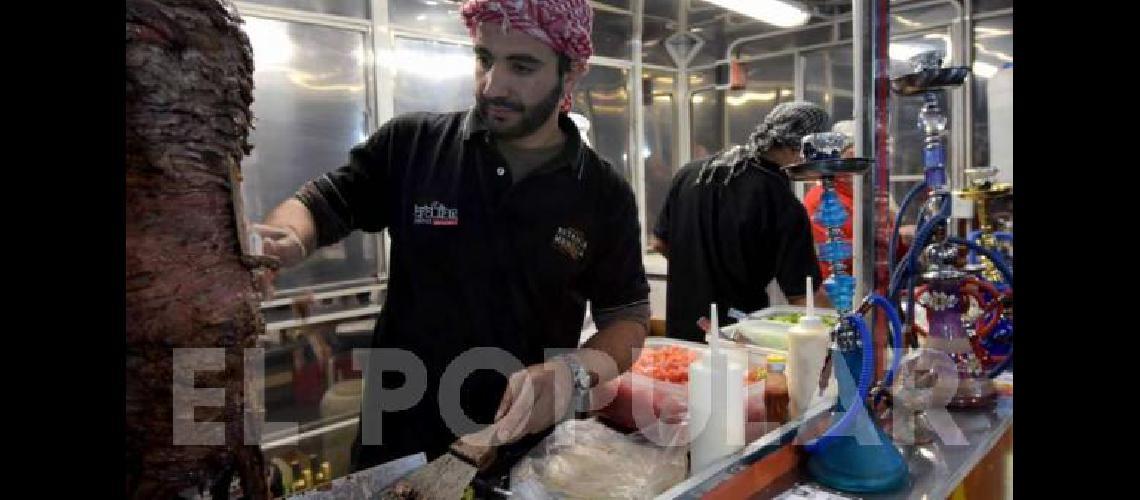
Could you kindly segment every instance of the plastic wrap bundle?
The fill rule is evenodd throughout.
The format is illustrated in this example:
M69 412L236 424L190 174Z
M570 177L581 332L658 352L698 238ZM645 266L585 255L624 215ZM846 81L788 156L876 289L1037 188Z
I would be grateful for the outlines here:
M602 499L651 499L685 479L687 472L687 445L659 446L636 434L622 434L593 419L585 420L569 420L562 423L513 468L511 476L512 491L515 497L539 500Z

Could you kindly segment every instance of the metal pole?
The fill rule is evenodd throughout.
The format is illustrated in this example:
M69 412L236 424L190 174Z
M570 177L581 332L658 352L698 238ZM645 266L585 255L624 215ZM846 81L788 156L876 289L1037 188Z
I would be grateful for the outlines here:
M971 75L964 86L965 111L962 125L965 129L965 168L970 168L975 166L973 155L974 123L974 79L977 75ZM962 16L963 20L962 27L963 65L972 67L974 58L974 39L973 0L964 0ZM965 176L963 171L961 177L956 179L957 186L965 187Z
M875 129L874 110L874 72L872 46L873 0L853 0L852 24L853 48L853 82L854 88L853 111L856 129L855 154L860 157L872 157L874 150L874 133ZM868 175L855 177L853 184L853 194L856 200L853 217L854 249L852 274L856 277L856 297L866 296L868 290L872 290L874 281L873 267L874 257L874 198L871 194L872 189L864 189L864 186L875 186L873 169Z
M794 99L797 101L805 101L805 72L806 58L798 51L793 55L794 77L793 87ZM801 181L794 181L794 191L797 198L802 201L806 193L805 182Z
M678 70L675 82L674 100L676 111L676 142L678 146L677 153L678 157L677 166L681 166L691 161L691 116L690 75L688 67L688 60L677 61ZM687 2L682 0L677 2L678 6L677 18L678 22L678 31L683 32L688 32L689 27Z
M633 12L632 18L633 26L631 45L632 68L630 72L631 93L632 125L632 136L630 142L632 151L630 156L632 176L631 181L634 187L637 206L642 208L637 211L641 227L646 227L647 219L645 199L645 183L643 150L647 147L645 143L644 123L645 109L643 93L642 43L644 0L633 0L631 7ZM644 230L640 234L643 254L648 250L646 234Z
M395 73L389 63L393 58L395 41L389 22L388 0L370 0L370 11L372 27L370 37L372 44L369 50L368 62L370 66L375 91L373 115L373 130L377 130L381 125L389 121L394 115ZM376 240L378 276L387 276L389 272L390 250L390 239L388 233L384 231L373 236Z

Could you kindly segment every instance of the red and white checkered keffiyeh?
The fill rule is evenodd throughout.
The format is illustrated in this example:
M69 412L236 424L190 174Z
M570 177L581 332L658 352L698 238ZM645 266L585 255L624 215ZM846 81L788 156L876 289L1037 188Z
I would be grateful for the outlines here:
M556 51L569 57L573 65L582 67L593 52L591 38L593 11L587 0L467 0L460 9L461 16L472 38L480 22L501 22L505 17L504 30L508 27L521 31L536 38ZM562 111L569 111L571 102L568 88L567 94L562 103Z

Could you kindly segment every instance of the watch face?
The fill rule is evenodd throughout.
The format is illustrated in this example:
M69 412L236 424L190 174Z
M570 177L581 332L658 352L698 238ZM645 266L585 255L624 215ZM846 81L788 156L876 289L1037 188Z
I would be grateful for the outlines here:
M576 371L576 385L580 388L585 389L589 388L590 382L590 377L588 372L584 368L579 367Z

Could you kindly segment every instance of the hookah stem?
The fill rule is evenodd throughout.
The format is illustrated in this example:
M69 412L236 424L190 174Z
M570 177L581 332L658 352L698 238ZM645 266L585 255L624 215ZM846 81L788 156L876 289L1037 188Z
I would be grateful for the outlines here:
M856 328L863 337L864 349L859 379L856 386L856 394L853 400L849 398L846 410L840 420L830 428L821 436L806 443L804 448L810 453L817 453L833 440L835 435L848 426L855 413L855 404L862 404L869 390L870 379L868 370L873 362L873 341L864 325L863 329ZM842 316L840 323L833 332L832 349L829 350L825 365L832 366L835 358L842 358L844 347L851 341L843 339L843 319L853 325L863 320L858 314L847 310L846 303L837 307ZM830 260L833 279L842 273L842 260ZM834 227L828 224L828 243L834 243L837 235ZM825 176L823 183L825 190L834 189L834 179ZM830 370L826 367L821 373L819 384L822 392L827 380L825 373ZM839 282L834 282L833 291L838 294L843 294ZM837 378L846 375L843 373L836 373ZM842 394L839 401L842 405ZM834 303L837 297L832 297ZM870 360L867 355L872 355ZM833 256L829 251L829 256Z

